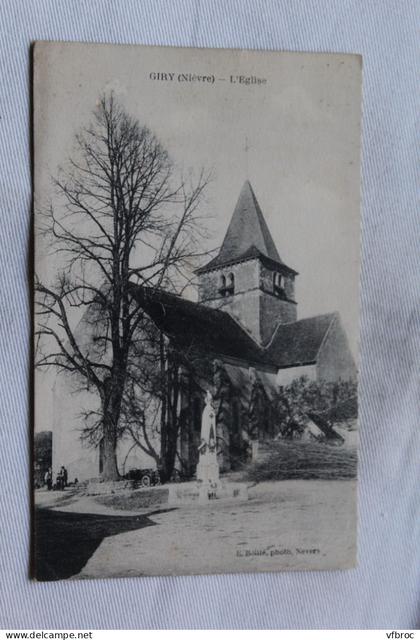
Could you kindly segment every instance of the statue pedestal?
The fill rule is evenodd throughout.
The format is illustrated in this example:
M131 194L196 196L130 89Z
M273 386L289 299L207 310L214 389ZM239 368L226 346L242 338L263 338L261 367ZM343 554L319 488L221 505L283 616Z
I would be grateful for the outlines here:
M197 485L199 493L199 501L201 504L206 502L210 500L215 500L220 493L221 488L222 484L219 479L217 481L209 479L205 479L197 480Z
M216 483L201 482L196 481L167 485L169 489L169 494L168 501L170 505L185 506L194 504L199 505L206 505L215 507L219 504L241 500L242 501L248 501L248 484L239 482L227 482L220 480Z
M205 453L200 453L200 458L197 467L196 478L197 476L197 485L199 492L199 502L204 503L210 500L215 499L220 492L222 484L219 477L219 466L217 460L217 455L215 451L210 452L208 449Z
M214 484L219 482L219 467L217 459L217 455L215 451L210 451L207 449L205 453L200 453L199 464L198 462L196 473L197 481L202 482L206 484Z

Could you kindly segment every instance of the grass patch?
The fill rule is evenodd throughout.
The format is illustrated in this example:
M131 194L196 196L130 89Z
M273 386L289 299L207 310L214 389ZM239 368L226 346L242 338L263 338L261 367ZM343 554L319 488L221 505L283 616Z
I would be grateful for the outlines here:
M309 479L338 480L355 478L357 474L357 452L356 448L337 447L319 443L295 442L282 441L272 443L270 454L262 460L251 464L245 472L246 479L255 482L295 479Z
M157 487L150 489L142 489L133 491L129 493L116 493L111 495L101 496L96 496L95 501L100 504L120 510L126 510L130 511L140 509L148 508L167 503L169 490L165 487Z

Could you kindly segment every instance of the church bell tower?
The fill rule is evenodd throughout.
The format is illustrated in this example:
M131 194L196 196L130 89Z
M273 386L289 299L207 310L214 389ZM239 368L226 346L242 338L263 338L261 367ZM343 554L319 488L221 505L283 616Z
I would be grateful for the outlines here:
M295 300L294 287L296 272L285 264L280 257L250 183L246 181L242 188L222 245L217 256L204 266L197 270L199 277L199 302L214 308L220 308L232 315L253 337L256 341L263 345L268 344L278 324L294 322L297 318L297 304Z

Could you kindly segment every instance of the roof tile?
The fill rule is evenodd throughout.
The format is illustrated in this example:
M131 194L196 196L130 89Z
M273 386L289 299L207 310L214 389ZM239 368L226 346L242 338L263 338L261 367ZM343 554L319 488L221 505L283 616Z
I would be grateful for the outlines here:
M160 289L154 289L131 284L131 294L162 331L172 339L179 348L197 350L237 359L251 366L255 364L264 365L274 369L302 365L315 362L322 343L337 314L333 313L307 318L288 324L279 324L269 344L265 347L260 346L227 312L197 303Z

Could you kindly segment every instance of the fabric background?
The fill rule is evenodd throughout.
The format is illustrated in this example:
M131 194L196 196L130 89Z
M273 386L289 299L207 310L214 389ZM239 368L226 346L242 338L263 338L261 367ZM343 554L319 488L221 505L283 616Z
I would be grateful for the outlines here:
M1 402L0 485L1 526L1 628L413 628L419 621L420 562L418 461L420 450L418 432L418 278L418 182L415 175L417 86L420 4L414 0L308 0L297 2L282 0L171 0L2 0L0 10L1 86L0 90L1 272L0 302ZM149 44L362 53L364 74L363 151L362 290L360 404L361 428L359 506L359 568L350 571L109 580L36 583L28 579L30 516L29 478L30 300L27 277L31 202L30 139L30 43L38 39Z

